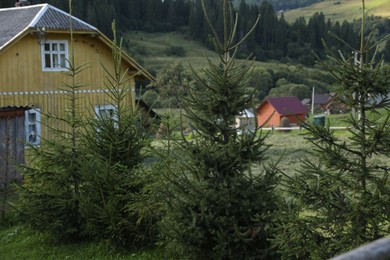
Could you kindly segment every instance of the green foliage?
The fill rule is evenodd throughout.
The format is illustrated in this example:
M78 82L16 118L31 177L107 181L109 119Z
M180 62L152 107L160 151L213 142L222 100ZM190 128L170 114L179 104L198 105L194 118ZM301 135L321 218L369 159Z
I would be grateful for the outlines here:
M176 63L169 64L159 73L156 80L151 87L155 88L163 98L161 102L161 107L179 107L179 96L184 96L188 95L188 90L193 83L193 78L190 74L188 70L186 70L180 62L174 62Z
M280 83L283 84L279 87L274 88L270 90L269 95L273 97L278 97L295 96L299 98L301 100L305 98L309 98L311 93L309 87L303 84L297 84L286 82L284 83Z
M324 259L359 246L389 234L390 209L389 204L390 185L388 164L378 162L379 155L389 157L390 151L389 104L390 76L386 70L382 61L376 63L371 50L375 49L375 43L372 47L369 40L365 41L362 34L360 51L356 51L356 57L331 56L323 64L336 80L339 86L336 91L340 101L355 110L356 114L349 117L346 122L351 126L347 140L340 138L326 126L318 126L307 124L306 129L311 133L308 137L314 148L313 152L319 160L302 160L302 169L297 172L295 176L286 176L286 188L293 198L293 203L297 206L291 210L279 237L278 243L283 256L287 258L295 257L300 258L319 258ZM385 110L385 117L381 118L380 110ZM364 30L364 18L362 24L362 33Z
M166 211L161 226L163 236L168 240L168 244L176 249L180 256L192 259L246 259L271 257L269 238L272 237L278 198L275 192L277 177L273 168L267 167L255 174L251 172L253 167L264 162L265 153L268 147L265 143L265 136L259 134L251 135L238 135L237 129L234 125L235 119L244 109L252 106L253 95L245 89L248 73L253 63L249 61L238 64L235 58L236 52L242 40L235 44L233 43L235 30L232 14L227 1L223 1L223 14L225 18L225 34L221 41L208 19L210 27L213 32L213 43L220 58L220 64L215 64L209 61L208 67L204 68L202 75L195 73L197 79L188 96L181 98L184 115L190 122L193 132L193 139L188 141L183 137L168 135L162 153L165 168L159 168L163 177ZM173 128L168 124L167 129Z
M273 86L274 84L272 76L270 72L262 68L256 68L249 72L248 77L248 88L253 88L255 89L254 94L258 101L260 102L268 95L269 91Z
M150 90L150 89L146 91L145 92L140 98L148 104L152 104L150 105L154 108L160 108L161 106L161 102L159 98L159 94L154 90Z

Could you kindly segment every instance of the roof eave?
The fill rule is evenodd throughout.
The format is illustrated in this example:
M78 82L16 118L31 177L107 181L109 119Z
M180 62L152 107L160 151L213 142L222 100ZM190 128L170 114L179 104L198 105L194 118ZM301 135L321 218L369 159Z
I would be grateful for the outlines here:
M37 33L39 30L36 28L30 27L26 28L0 47L0 53L1 53L11 46L16 43L26 35L30 33ZM73 31L73 34L83 34L94 35L98 35L98 32L93 30L80 30L76 31ZM67 33L69 34L69 30L49 29L48 29L44 32L49 33L58 33L62 34Z
M7 42L1 46L0 47L0 54L5 50L17 42L21 39L27 34L33 31L32 28L27 27L15 36L12 38Z

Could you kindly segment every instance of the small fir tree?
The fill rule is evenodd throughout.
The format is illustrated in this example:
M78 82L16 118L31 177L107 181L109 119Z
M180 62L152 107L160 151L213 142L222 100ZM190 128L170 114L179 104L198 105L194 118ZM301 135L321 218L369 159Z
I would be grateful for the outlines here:
M264 143L265 138L256 128L255 133L239 135L234 119L245 109L252 106L253 95L246 90L245 83L252 64L250 60L238 64L235 58L238 47L246 36L234 45L237 20L233 15L229 1L223 1L224 33L221 40L210 22L202 0L204 12L213 33L211 38L220 59L220 64L215 64L209 59L208 67L203 70L204 76L194 72L197 81L188 96L181 100L185 116L190 121L195 138L188 142L184 137L170 136L165 150L166 160L161 163L168 167L164 170L160 170L164 177L167 210L161 225L163 235L185 256L191 259L247 259L272 256L268 239L272 237L273 216L277 208L277 199L275 191L277 180L274 170L268 167L263 170L253 171L253 165L259 166L263 163L268 146Z
M90 236L101 239L109 240L115 244L138 246L152 242L155 237L152 218L145 218L141 220L138 213L139 209L137 205L142 205L139 201L141 192L144 185L142 173L142 166L146 156L144 150L149 140L146 129L144 129L141 115L137 107L126 106L125 100L131 99L133 86L129 83L128 72L123 70L121 44L117 45L115 29L115 23L113 23L114 38L112 55L114 67L114 71L109 70L103 66L107 75L107 81L105 86L108 90L108 95L111 105L115 108L111 116L97 114L90 120L83 137L83 142L86 149L86 160L84 170L86 183L83 187L82 214L86 222L85 232Z
M288 217L277 240L282 255L287 258L312 259L325 259L379 238L390 233L390 211L389 196L390 192L389 167L384 163L378 163L377 156L390 156L390 113L389 109L390 101L388 94L390 90L390 75L383 65L383 58L376 63L372 51L376 49L376 45L370 46L370 42L364 40L364 14L363 12L361 35L361 44L360 49L355 51L356 56L346 58L341 55L340 57L330 56L328 61L321 62L335 79L338 85L336 92L340 102L353 109L356 113L351 115L347 121L351 127L343 139L328 127L305 124L306 129L310 132L308 139L314 146L313 153L319 160L306 160L302 162L302 168L293 176L286 175L286 181L287 191L292 195L295 208L289 212Z

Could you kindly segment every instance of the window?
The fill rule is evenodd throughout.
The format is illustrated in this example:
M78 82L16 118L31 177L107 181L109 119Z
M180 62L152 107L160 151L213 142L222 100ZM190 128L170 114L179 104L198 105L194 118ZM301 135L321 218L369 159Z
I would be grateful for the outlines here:
M96 106L95 109L96 116L103 119L111 119L115 120L117 119L116 114L116 107L112 105L98 105L100 106Z
M26 142L27 142L34 145L39 145L40 143L40 135L41 131L40 124L40 109L36 108L36 109L25 110L25 138Z
M113 105L99 105L95 107L95 111L96 117L100 119L100 123L102 123L107 126L113 124L113 127L116 128L118 127L117 122L117 116L116 107ZM97 131L101 131L102 130L98 127Z
M68 42L66 41L46 41L41 45L42 55L42 67L43 71L65 71L68 65L67 58L68 60Z

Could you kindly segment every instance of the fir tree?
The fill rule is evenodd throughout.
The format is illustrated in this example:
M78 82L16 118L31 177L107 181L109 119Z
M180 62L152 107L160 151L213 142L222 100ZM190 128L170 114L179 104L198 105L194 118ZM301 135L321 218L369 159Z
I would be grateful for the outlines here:
M132 86L129 82L128 71L123 69L121 50L121 44L117 45L115 29L115 24L113 24L114 37L112 54L114 67L114 71L110 71L104 66L107 77L105 86L108 90L108 97L114 110L111 116L97 114L91 118L83 136L83 141L85 148L86 159L83 165L83 170L86 182L83 187L82 206L81 210L86 223L85 233L92 237L111 241L112 243L122 245L143 246L155 238L154 229L149 228L154 224L140 219L137 206L140 194L143 187L142 165L145 158L144 149L148 143L147 131L143 127L141 115L135 105L127 107L125 101L132 98Z
M273 169L260 170L268 147L265 143L265 137L256 129L254 133L238 135L239 128L235 127L235 119L244 109L252 107L253 95L244 88L252 64L250 60L238 64L235 58L238 47L245 38L234 44L237 16L233 17L232 9L227 0L223 1L224 33L221 39L211 24L203 2L202 2L207 21L213 33L211 39L220 58L220 64L215 64L210 61L208 67L204 69L202 75L194 73L197 79L196 87L191 88L189 96L181 100L185 116L190 122L195 137L192 141L171 136L164 154L170 156L163 162L168 168L159 170L164 176L167 210L161 225L163 234L185 256L192 259L247 259L272 256L268 239L272 237L273 215L277 208L277 198L274 191L277 181ZM258 166L255 173L253 169L254 165Z
M63 90L66 94L68 110L62 115L46 114L47 121L42 123L48 127L50 132L50 139L41 139L41 146L37 146L29 145L29 149L31 160L30 164L21 165L21 171L24 177L25 181L19 189L19 195L18 208L27 224L41 231L47 231L56 238L70 238L79 237L82 231L83 221L80 214L80 187L83 181L81 172L82 156L82 148L80 140L81 134L81 129L83 128L77 94L82 86L76 79L77 75L82 72L85 66L75 66L74 60L73 41L73 34L71 30L71 50L68 70L64 74L69 77L69 83L64 83ZM55 128L50 126L59 125L58 122L62 122L62 127ZM70 24L72 28L72 21L70 17ZM71 10L71 1L68 2Z
M302 163L302 169L297 172L295 176L286 176L287 191L293 196L296 207L289 214L278 240L281 252L286 258L313 259L325 259L379 238L390 233L390 206L389 202L390 186L388 165L378 163L376 159L379 155L390 156L390 115L389 110L390 100L388 95L390 88L390 76L383 66L383 59L375 63L375 58L373 52L376 48L376 44L371 45L371 41L364 39L364 13L363 15L361 33L360 49L355 51L356 56L349 57L339 56L330 56L328 60L321 62L334 77L338 85L336 91L339 101L356 111L347 121L351 127L346 136L342 138L327 127L306 124L306 128L310 133L308 139L314 146L314 154L319 160L307 160Z

